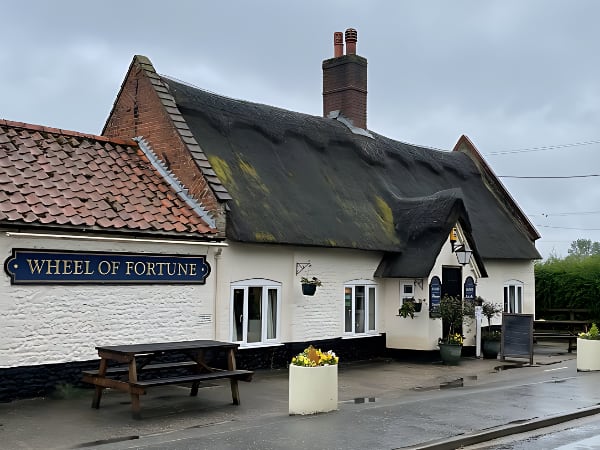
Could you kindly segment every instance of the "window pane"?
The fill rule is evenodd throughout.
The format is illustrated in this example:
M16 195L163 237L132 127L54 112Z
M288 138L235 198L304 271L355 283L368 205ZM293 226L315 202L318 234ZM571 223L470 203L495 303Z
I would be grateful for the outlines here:
M369 304L368 312L369 322L369 331L373 331L376 329L375 324L375 288L370 286L369 290L369 294L368 298Z
M517 307L516 311L517 313L521 313L522 311L522 288L521 286L517 286L517 296L516 301Z
M365 286L355 286L355 333L365 333Z
M276 339L277 323L277 289L268 289L268 300L267 323L267 339Z
M234 289L233 298L233 315L232 320L233 328L233 332L232 341L243 341L243 316L244 294L244 289Z
M509 309L508 291L508 287L505 286L504 289L504 312L510 312Z
M510 284L509 289L509 312L514 313L516 312L515 305L515 286Z
M262 338L262 297L263 287L248 287L248 328L247 341L248 343L255 342L261 342Z
M353 328L352 323L353 323L352 318L352 287L345 287L345 302L344 306L345 314L344 312L345 322L345 332L352 332Z

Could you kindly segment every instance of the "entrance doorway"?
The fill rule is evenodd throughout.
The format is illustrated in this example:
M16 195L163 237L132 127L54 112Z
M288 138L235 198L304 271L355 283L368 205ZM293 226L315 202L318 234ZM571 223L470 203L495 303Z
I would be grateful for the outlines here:
M460 267L442 267L442 287L441 292L442 298L446 295L454 297L462 298L462 271ZM443 336L447 335L449 328L449 324L443 323ZM455 331L462 334L462 322L457 327L455 324Z

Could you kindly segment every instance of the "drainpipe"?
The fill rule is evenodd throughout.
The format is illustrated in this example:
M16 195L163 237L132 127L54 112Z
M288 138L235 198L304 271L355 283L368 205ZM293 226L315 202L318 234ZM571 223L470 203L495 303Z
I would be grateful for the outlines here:
M219 265L218 263L221 257L222 252L222 248L218 248L215 253L214 257L215 263L215 291L213 303L213 339L218 341L217 336L217 303L219 299Z

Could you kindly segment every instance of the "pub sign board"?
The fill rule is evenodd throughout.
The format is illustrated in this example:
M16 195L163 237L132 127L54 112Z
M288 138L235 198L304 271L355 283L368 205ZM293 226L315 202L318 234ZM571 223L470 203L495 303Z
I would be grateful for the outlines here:
M441 295L442 284L440 278L437 276L433 276L430 282L429 289L429 314L431 318L437 318L441 317L440 313Z
M176 255L109 252L88 252L28 249L13 249L12 254L5 262L4 268L11 280L11 284L204 284L212 269L204 256Z
M464 285L464 299L467 300L474 300L476 296L476 285L474 280L473 277L469 276L465 278Z

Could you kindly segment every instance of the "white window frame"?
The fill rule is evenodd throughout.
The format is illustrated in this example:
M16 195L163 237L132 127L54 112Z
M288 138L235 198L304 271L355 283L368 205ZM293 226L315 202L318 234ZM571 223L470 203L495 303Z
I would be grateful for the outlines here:
M378 287L377 283L371 280L352 280L344 283L344 290L342 300L342 325L343 335L348 336L357 336L378 334L377 328L378 316ZM364 287L365 293L364 324L364 332L356 332L357 324L355 320L357 312L356 309L356 287ZM352 331L346 331L346 290L350 288L351 300L351 315L353 323ZM374 311L373 329L370 328L371 316L369 309L369 303L373 300ZM371 297L371 287L373 290L373 299Z
M230 312L229 316L230 328L230 338L231 342L235 342L245 347L256 346L279 343L281 334L281 306L282 302L281 297L281 283L273 280L256 278L237 281L231 283L230 300ZM252 342L248 342L248 333L249 329L248 314L248 294L249 288L258 288L262 288L261 307L263 314L261 321L261 337L260 341ZM236 290L243 290L243 321L242 340L235 340L235 325L233 316L234 308L234 294ZM277 312L276 316L275 337L268 339L268 322L267 318L269 301L268 294L269 290L275 290L277 295L276 302L276 306Z
M404 303L404 300L409 299L414 299L415 297L415 289L414 282L410 281L411 282L400 282L400 303L399 307L401 308ZM407 287L410 287L410 294L409 292L405 292Z
M524 282L514 279L505 282L503 288L503 304L504 312L509 313L521 314L523 310L524 286ZM511 289L515 290L514 291L514 301L511 305L510 294Z

